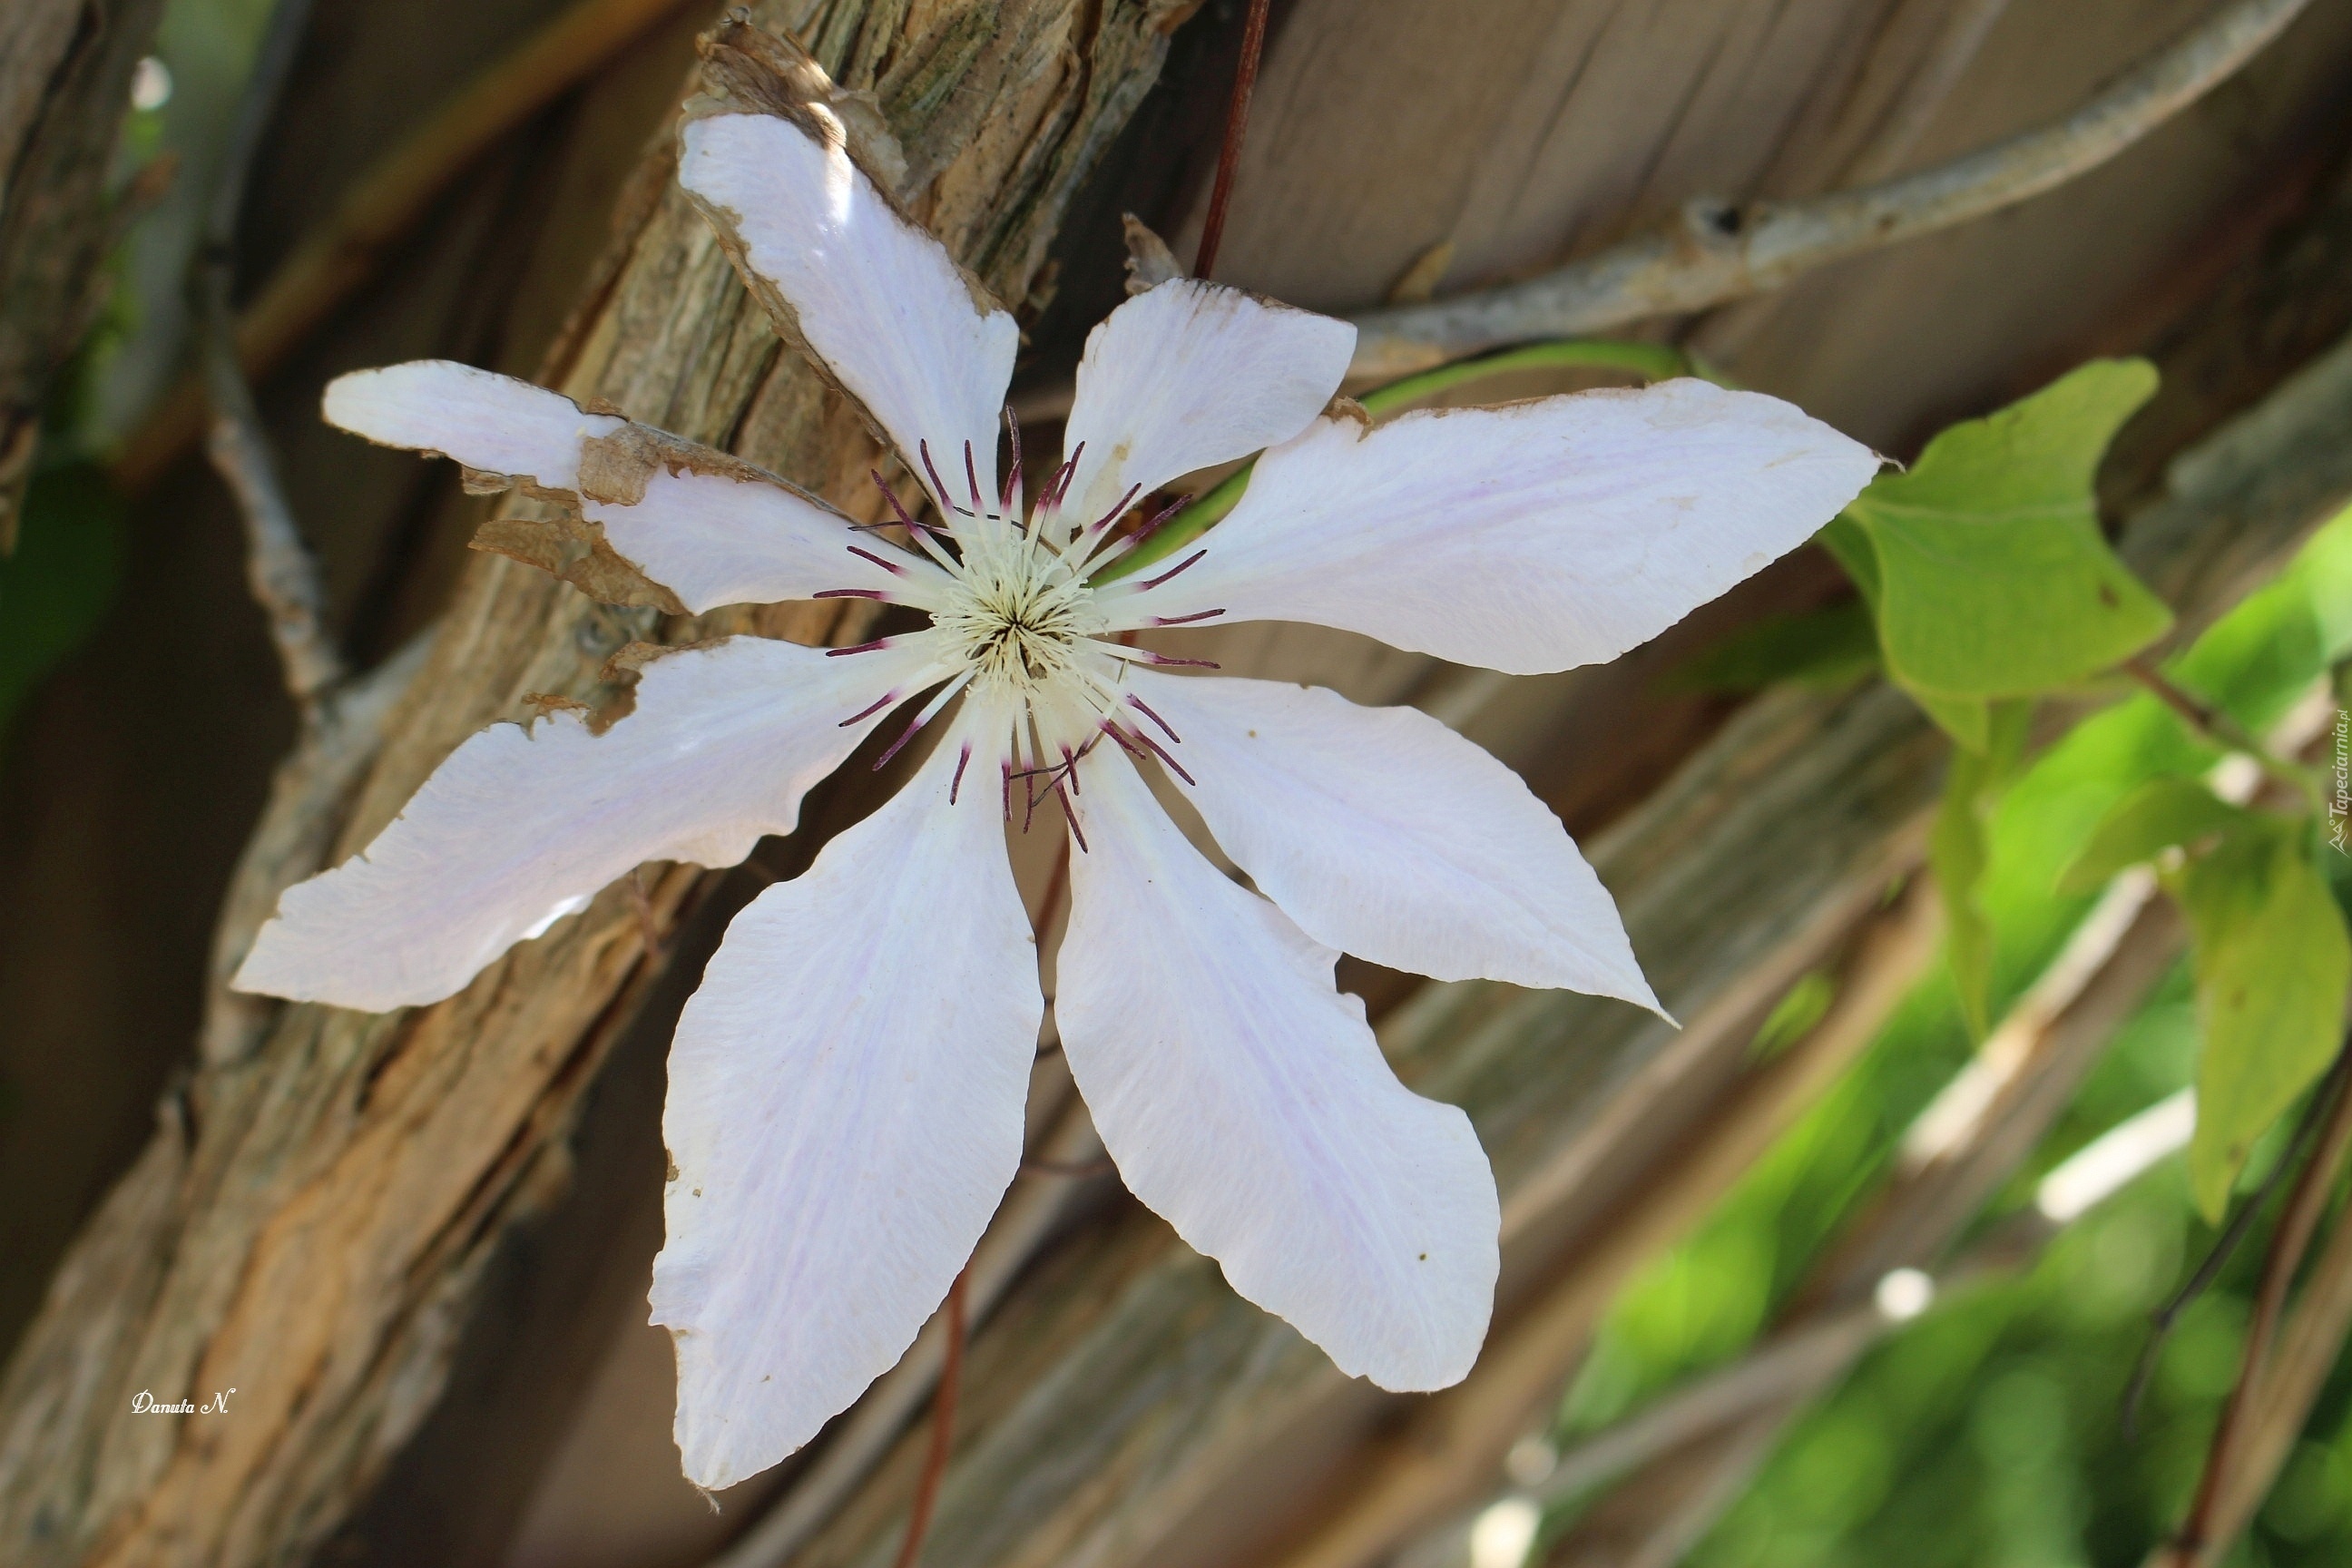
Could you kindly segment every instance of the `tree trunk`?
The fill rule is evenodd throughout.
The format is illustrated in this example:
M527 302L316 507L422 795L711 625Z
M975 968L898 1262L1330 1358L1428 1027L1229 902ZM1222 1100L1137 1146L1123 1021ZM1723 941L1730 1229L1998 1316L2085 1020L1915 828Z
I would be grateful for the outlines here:
M0 554L12 549L24 486L30 478L42 410L53 376L84 334L99 299L105 254L121 228L106 182L128 108L132 70L153 36L164 0L16 0L0 17Z

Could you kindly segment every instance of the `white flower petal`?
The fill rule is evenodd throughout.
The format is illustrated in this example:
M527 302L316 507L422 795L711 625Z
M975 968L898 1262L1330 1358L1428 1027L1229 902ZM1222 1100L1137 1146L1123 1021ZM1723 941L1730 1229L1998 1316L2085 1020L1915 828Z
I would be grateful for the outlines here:
M426 360L350 373L328 384L321 406L329 423L388 446L440 453L478 470L534 480L547 489L575 489L583 441L618 433L628 422L616 416L586 413L560 394L509 377L448 361Z
M676 1170L666 1193L667 1244L654 1266L653 1321L674 1331L680 1375L676 1433L688 1479L723 1489L788 1457L899 1359L966 1260L1019 1164L1026 1088L1042 1011L1032 933L1005 856L996 779L965 780L956 805L947 800L961 746L951 735L901 795L830 844L801 879L770 889L739 915L681 1018L671 1054L664 1132Z
M514 942L537 933L641 862L666 858L717 867L738 863L762 835L791 832L804 792L837 766L882 715L842 724L887 690L909 691L926 669L920 651L895 648L841 658L784 642L743 637L657 658L642 672L635 711L596 736L576 713L558 712L529 727L501 722L468 739L438 767L400 815L360 856L287 890L233 983L243 990L373 1010L429 1003L454 994Z
M1297 437L1324 408L1345 375L1357 333L1352 324L1258 299L1241 290L1191 279L1167 281L1121 304L1089 333L1063 447L1080 455L1064 510L1074 522L1093 523L1136 485L1148 492L1183 474L1243 457Z
M1367 433L1356 420L1325 420L1259 460L1243 500L1207 536L1200 563L1116 608L1137 625L1223 608L1223 621L1293 620L1358 631L1402 648L1512 673L1542 673L1608 659L1648 639L1811 537L1867 483L1880 462L1868 449L1780 400L1680 379L1637 390L1587 393L1495 408L1412 413Z
M998 419L1019 340L1012 315L980 303L956 264L936 239L898 215L840 147L822 145L791 121L767 115L729 115L691 120L683 132L679 183L719 213L743 246L746 263L793 309L805 343L879 422L909 464L919 470L918 443L926 442L954 503L966 502L963 444L970 441L982 493L993 497Z
M1084 770L1079 808L1089 848L1071 855L1072 917L1059 956L1055 1009L1071 1068L1103 1139L1130 1189L1197 1249L1216 1258L1238 1293L1287 1320L1346 1372L1399 1392L1435 1389L1460 1380L1474 1363L1488 1322L1498 1264L1499 1206L1490 1169L1466 1116L1403 1088L1380 1052L1358 999L1334 989L1335 952L1308 938L1271 904L1225 879L1185 842L1122 755L1105 745Z
M1324 689L1229 678L1192 679L1131 669L1130 687L1182 742L1167 748L1195 782L1183 786L1223 848L1286 914L1318 942L1386 965L1445 980L1481 978L1614 996L1654 1010L1659 1005L1634 957L1613 900L1552 813L1502 763L1432 717L1410 708L1361 708Z
M726 605L804 599L827 591L850 590L928 607L948 577L932 562L853 529L837 513L779 486L690 470L674 473L663 467L649 476L642 500L627 507L587 499L583 513L602 525L614 548L698 614ZM871 558L894 563L895 574Z
M749 465L726 464L740 473L683 467L673 472L664 453L692 454L692 445L662 437L640 501L626 505L583 494L583 514L602 525L614 548L698 614L725 605L805 598L828 590L851 589L921 605L946 575L929 561L859 534L837 512L781 482L760 479ZM323 407L330 422L384 444L442 453L475 468L533 480L546 489L578 490L583 442L628 429L624 418L584 412L561 395L518 380L451 362L423 361L345 374L328 386ZM852 552L854 546L901 568L896 573Z

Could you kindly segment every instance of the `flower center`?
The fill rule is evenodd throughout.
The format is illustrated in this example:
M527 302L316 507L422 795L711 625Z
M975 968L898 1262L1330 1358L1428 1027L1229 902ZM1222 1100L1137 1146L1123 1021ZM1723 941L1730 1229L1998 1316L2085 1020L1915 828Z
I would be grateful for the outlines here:
M1028 696L1071 672L1080 643L1105 628L1093 595L1062 555L1034 539L1023 539L968 556L947 603L934 615L934 624L959 646L977 685L1002 695Z

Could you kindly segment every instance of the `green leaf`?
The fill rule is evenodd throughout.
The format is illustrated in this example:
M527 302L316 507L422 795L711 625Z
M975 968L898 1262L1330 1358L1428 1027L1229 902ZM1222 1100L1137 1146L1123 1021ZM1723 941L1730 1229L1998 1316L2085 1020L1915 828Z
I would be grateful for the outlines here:
M1986 745L1955 751L1930 837L1929 858L1947 922L1947 955L1964 1017L1973 1037L1981 1041L1989 1032L1995 931L1979 894L1990 853L1990 817L1993 805L2021 753L2031 714L2030 703L2006 702L1987 707Z
M2352 984L2352 943L2342 912L2306 853L2306 824L2284 821L2263 831L2233 834L2213 851L2195 858L2170 882L2190 918L2202 1045L2198 1072L2198 1117L2189 1158L2195 1200L2208 1219L2218 1221L2254 1142L2326 1068L2339 1047L2347 986Z
M1843 511L1815 534L1815 542L1828 551L1852 579L1873 615L1876 614L1881 587L1875 544L1867 531L1848 514Z
M1959 746L1972 752L1985 752L1992 744L1992 719L1994 705L1986 700L1948 697L1905 687L1906 693Z
M1770 616L1719 642L1670 673L1665 683L1675 689L1703 691L1754 691L1782 682L1813 689L1833 690L1851 686L1878 672L1879 664L1876 634L1867 605L1856 600L1803 616Z
M2151 780L2124 798L2101 822L2059 878L2056 889L2063 895L2095 891L2124 868L2152 860L2161 850L2242 829L2262 820L2218 798L2203 783L2192 779L2174 777Z
M2157 373L2143 361L2094 361L2027 399L1987 417L1954 426L1935 437L1909 472L1883 474L1847 509L1846 518L1869 539L1881 641L1890 674L1908 688L1946 697L1994 698L2045 692L2105 670L2160 636L2171 625L2170 612L2126 569L2098 531L2093 482L2101 456L2121 424L2154 392ZM1822 540L1854 572L1851 541L1832 533Z
M1749 1046L1749 1061L1759 1063L1774 1058L1810 1033L1827 1015L1836 996L1835 984L1826 973L1817 970L1808 972L1781 997L1759 1026Z

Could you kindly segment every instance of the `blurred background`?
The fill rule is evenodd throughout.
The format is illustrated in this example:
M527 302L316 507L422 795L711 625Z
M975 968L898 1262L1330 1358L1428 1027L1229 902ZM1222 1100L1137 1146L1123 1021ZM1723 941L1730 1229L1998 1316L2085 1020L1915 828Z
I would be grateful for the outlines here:
M1710 657L1754 628L1851 599L1831 559L1807 549L1612 667L1507 682L1303 627L1210 634L1227 669L1322 681L1361 701L1421 704L1517 767L1594 855L1679 1016L1718 1019L1680 1055L1605 1004L1555 1016L1349 963L1409 1082L1471 1105L1509 1193L1533 1191L1489 1358L1507 1387L1458 1443L1420 1404L1311 1385L1278 1328L1210 1295L1153 1297L1162 1316L1069 1315L1193 1275L1113 1178L1075 1179L974 1347L957 1460L924 1553L930 1563L1558 1563L2121 1564L2139 1562L2182 1515L2237 1363L2261 1247L2246 1247L2173 1329L2128 1436L2121 1404L2149 1321L2214 1243L2177 1160L2162 1162L2021 1262L1955 1285L1801 1391L1746 1458L1674 1506L1681 1531L1620 1529L1664 1493L1555 1484L1562 1459L1806 1310L1829 1259L1918 1166L1904 1145L1976 1050L1928 937L1886 961L1907 927L1941 742L1880 714L1867 667L1778 681ZM273 9L267 0L167 0L129 55L97 309L42 405L40 450L0 595L0 1346L26 1333L62 1261L191 1080L222 898L299 727L246 577L237 510L201 455L189 278L233 120ZM1525 277L1672 222L1692 198L1793 200L1947 159L2054 118L2221 7L2202 0L1277 0L1217 277L1342 314ZM319 422L319 389L341 371L429 354L539 375L617 286L714 4L592 0L341 0L311 12L236 220L237 299L250 308L295 263L337 279L286 320L255 380L293 510L321 566L334 640L363 669L425 632L489 560L467 549L493 499L463 495L453 468L363 446ZM2321 366L2352 324L2352 3L2315 0L2275 45L2126 153L2050 194L1715 310L1633 325L1905 460L1942 426L2001 406L2096 354L2146 353L2166 378L2101 469L2102 514L2122 536L2182 494L2179 464ZM808 1472L791 1468L709 1503L680 1480L668 1440L670 1353L642 1298L659 1234L661 1050L701 958L756 882L712 879L542 1134L558 1149L469 1253L430 1378L366 1396L391 1406L308 1515L158 1560L656 1568L712 1562L783 1509ZM1091 325L1122 296L1125 212L1192 252L1241 40L1242 5L806 0L760 16L884 80L883 35L978 59L1008 39L1082 76L1126 16L1159 53L1129 74L1026 274L1016 398L1044 427ZM2352 529L2324 479L2258 550L2130 559L2188 612L2182 631L2248 724L2281 723L2352 650ZM2092 903L2051 890L2094 808L2159 767L2161 710L2116 688L2083 695L1995 814L1988 881L2000 1007L2035 983ZM2189 1083L2198 1028L2179 945L1937 1243L1941 1257L2031 1209L2042 1174ZM2233 1563L2352 1562L2352 1375L2331 1375ZM924 1439L914 1418L790 1559L878 1564L898 1547ZM1725 1130L1781 1058L1843 1029L1776 1120ZM1476 388L1477 400L1626 382L1622 374L1551 370ZM421 186L385 174L435 135L472 138ZM1541 1500L1521 1534L1488 1522L1505 1498ZM792 474L750 421L728 443ZM1119 1338L1167 1351L1147 1372L1110 1354ZM512 123L450 118L470 89ZM762 861L787 872L813 849L769 846Z

